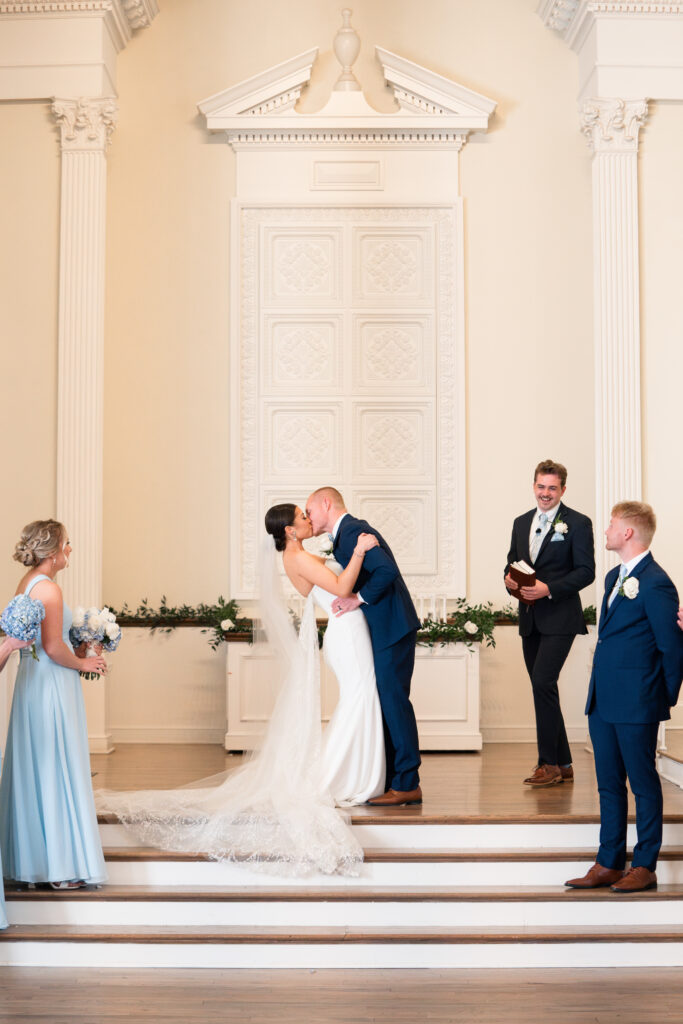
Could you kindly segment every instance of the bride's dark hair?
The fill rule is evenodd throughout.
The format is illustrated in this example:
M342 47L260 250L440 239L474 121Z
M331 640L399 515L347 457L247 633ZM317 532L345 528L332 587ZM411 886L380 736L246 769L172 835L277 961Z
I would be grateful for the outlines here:
M291 503L284 503L273 506L266 512L265 519L265 526L267 533L273 537L276 550L280 552L284 551L286 544L286 539L285 528L292 525L294 521L296 512L296 505Z

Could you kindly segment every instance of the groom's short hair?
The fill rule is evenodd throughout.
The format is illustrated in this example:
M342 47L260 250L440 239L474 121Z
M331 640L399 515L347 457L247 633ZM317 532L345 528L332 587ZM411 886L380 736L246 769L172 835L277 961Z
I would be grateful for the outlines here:
M345 508L345 504L344 500L340 492L336 488L329 486L324 486L314 491L311 497L326 497L333 506Z
M649 504L638 501L623 501L615 505L611 512L612 516L628 523L634 530L641 542L649 547L655 532L657 523L655 512Z

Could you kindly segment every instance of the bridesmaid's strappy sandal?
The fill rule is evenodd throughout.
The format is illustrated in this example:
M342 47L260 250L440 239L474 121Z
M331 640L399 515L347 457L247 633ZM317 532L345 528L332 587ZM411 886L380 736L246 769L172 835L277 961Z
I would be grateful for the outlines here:
M51 882L49 884L50 888L57 891L66 890L73 890L83 888L87 883L83 880L67 880L69 881Z

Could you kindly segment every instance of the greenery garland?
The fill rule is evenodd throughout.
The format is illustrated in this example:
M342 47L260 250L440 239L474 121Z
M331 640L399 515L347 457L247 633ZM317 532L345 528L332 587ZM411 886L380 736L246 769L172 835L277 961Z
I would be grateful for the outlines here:
M119 625L123 627L147 627L153 632L171 633L177 627L199 627L202 633L209 634L208 644L215 650L224 642L230 639L252 641L253 619L239 616L239 606L234 599L226 601L221 595L213 606L208 604L171 606L167 602L166 596L162 596L159 609L150 608L147 597L133 611L125 603L120 611L113 610ZM464 643L469 647L476 643L495 648L493 632L496 625L512 624L518 621L518 609L511 604L495 611L491 602L470 606L463 597L454 601L455 607L449 611L447 621L425 618L418 633L417 644L428 647L443 646L453 643ZM584 610L585 624L596 625L596 608L588 605ZM319 642L322 643L327 622L318 621Z

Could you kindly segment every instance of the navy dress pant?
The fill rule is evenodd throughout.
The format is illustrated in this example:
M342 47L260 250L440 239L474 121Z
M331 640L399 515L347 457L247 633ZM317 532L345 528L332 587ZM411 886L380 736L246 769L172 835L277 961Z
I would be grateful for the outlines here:
M415 658L416 631L412 631L396 643L381 650L373 649L377 687L383 716L387 772L385 789L391 788L404 792L414 790L419 784L418 770L420 762L418 732L413 708L409 698Z
M636 812L637 843L634 849L632 865L654 871L662 841L663 807L661 782L656 767L656 752L659 723L608 723L602 718L595 706L589 715L589 729L593 746L601 812L600 845L596 861L605 868L624 869L626 860L627 814L627 777L635 798Z

